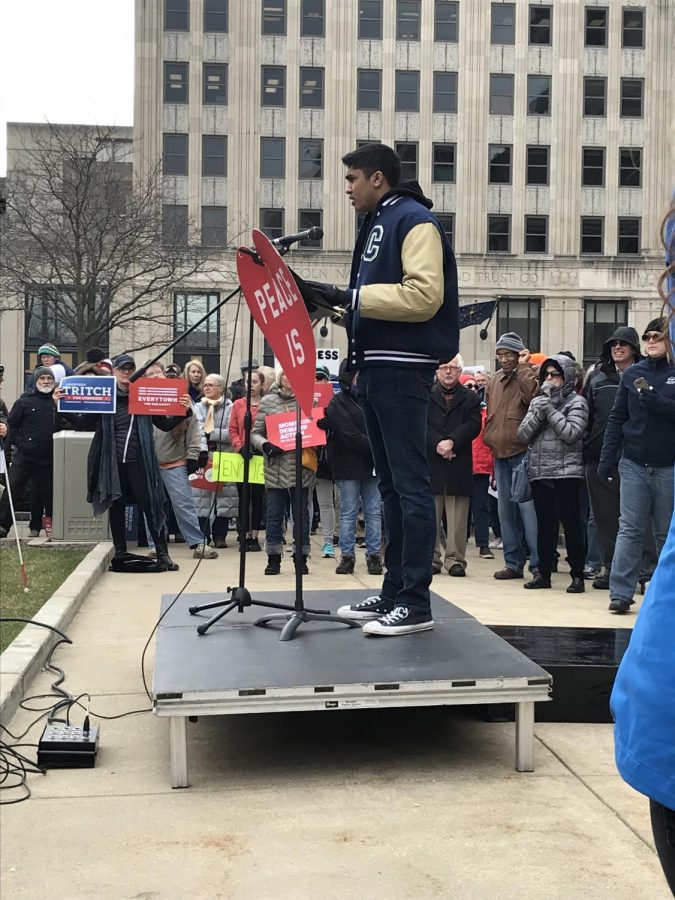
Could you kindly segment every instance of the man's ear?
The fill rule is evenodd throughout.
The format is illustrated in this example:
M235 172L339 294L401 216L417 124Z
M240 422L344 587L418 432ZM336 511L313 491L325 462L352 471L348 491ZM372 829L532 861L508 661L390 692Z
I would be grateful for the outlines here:
M382 172L378 170L378 171L374 172L371 178L372 183L374 188L379 188L383 185L384 181L384 176Z

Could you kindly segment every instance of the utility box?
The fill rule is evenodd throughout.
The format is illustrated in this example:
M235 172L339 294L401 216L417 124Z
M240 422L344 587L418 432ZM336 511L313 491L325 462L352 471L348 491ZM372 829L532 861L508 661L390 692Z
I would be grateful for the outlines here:
M71 542L95 542L110 539L107 514L101 517L94 517L91 505L86 501L87 489L87 457L94 436L93 432L62 431L54 435L53 444L53 504L52 531L53 539Z

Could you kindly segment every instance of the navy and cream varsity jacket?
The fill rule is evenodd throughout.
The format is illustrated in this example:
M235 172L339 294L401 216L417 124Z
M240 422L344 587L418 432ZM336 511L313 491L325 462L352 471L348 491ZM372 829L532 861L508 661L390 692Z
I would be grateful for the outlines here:
M350 279L351 299L347 324L349 343L348 357L350 369L360 369L372 366L386 366L420 368L437 368L440 362L451 360L458 352L459 338L457 269L453 251L435 216L430 211L433 202L425 197L415 182L406 182L386 194L365 220L359 232L353 256Z

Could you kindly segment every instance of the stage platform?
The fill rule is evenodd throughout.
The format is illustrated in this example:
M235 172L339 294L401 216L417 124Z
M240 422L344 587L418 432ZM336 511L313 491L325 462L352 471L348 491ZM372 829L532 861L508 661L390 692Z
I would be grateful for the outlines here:
M447 705L515 703L516 770L523 772L534 771L534 702L549 700L552 676L462 609L432 593L434 630L396 638L366 637L361 630L334 623L307 622L291 641L277 641L279 628L253 626L268 610L257 607L229 614L202 637L195 630L213 611L190 616L188 607L220 600L220 594L184 594L160 623L157 634L152 695L156 715L170 718L171 783L173 787L188 787L187 717L211 715ZM366 590L305 591L305 607L336 611L338 606L363 600L373 592ZM260 601L293 604L291 591L255 593ZM165 611L174 596L163 595L160 610Z

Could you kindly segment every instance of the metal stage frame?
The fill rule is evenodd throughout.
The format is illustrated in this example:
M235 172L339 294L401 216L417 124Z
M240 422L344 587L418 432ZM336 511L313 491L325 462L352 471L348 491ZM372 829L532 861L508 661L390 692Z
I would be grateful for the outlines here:
M365 637L359 629L345 629L331 623L311 623L294 642L278 643L276 629L253 626L261 611L251 608L230 614L208 633L198 637L196 627L204 618L189 615L188 608L198 602L216 601L220 595L214 594L184 594L164 618L158 629L152 693L155 715L169 718L171 784L173 788L189 787L187 721L191 717L219 715L453 705L515 703L515 769L520 772L534 772L534 703L550 700L552 676L466 612L432 593L435 630L396 638ZM307 606L331 609L361 600L373 592L365 590L306 591ZM260 599L278 603L289 602L291 592L259 592ZM163 613L174 597L166 595L161 599Z

